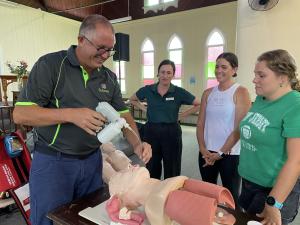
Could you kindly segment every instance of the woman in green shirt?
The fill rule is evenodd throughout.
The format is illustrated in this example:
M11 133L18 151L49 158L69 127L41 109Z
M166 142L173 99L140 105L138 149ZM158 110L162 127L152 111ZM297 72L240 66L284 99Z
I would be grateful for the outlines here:
M182 134L180 125L178 121L199 109L200 102L196 97L186 90L178 86L172 84L171 82L175 75L175 65L173 61L166 59L161 62L158 67L158 82L141 88L131 96L130 100L133 105L147 113L147 121L144 128L143 140L149 141L152 148L152 158L146 165L152 178L160 179L162 174L162 164L163 162L164 174L164 179L176 176L181 175L182 140ZM179 114L179 112L181 105L192 105L194 106ZM144 100L147 100L147 107L140 102Z
M299 90L299 82L297 78L295 61L286 50L275 50L264 53L258 57L254 72L255 76L253 82L255 86L257 97L254 103L244 119L240 122L240 132L241 148L239 170L240 175L243 179L242 190L239 200L241 207L250 213L261 213L260 216L264 218L261 224L276 225L287 224L292 222L297 213L299 203L300 185L298 178L300 174L300 93L294 90Z

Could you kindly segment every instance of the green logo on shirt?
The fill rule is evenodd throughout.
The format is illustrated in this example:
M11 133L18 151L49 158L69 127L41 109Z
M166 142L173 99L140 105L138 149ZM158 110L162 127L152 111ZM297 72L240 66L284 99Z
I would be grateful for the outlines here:
M99 87L98 90L100 93L109 93L109 90L107 90L107 87L105 83L101 83L100 85L100 89Z
M98 91L101 93L109 93L109 90L106 89L98 88Z
M246 139L252 138L251 137L251 131L250 126L246 125L245 124L242 128L241 126L241 131L243 135L245 138Z

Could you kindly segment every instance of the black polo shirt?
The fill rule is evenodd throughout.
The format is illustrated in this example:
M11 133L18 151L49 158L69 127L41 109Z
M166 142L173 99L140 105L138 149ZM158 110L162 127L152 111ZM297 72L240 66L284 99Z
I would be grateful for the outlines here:
M76 46L72 46L66 51L61 51L44 55L34 65L30 73L26 87L21 92L18 101L15 105L37 105L47 108L77 108L86 107L94 110L100 101L104 101L109 102L118 112L129 111L123 102L119 85L115 74L104 66L93 71L89 76L85 70L80 65L75 53ZM69 154L76 154L80 155L87 154L100 146L98 138L87 133L82 129L71 123L65 123L49 126L37 127L38 141L41 144L47 145L59 151Z
M145 100L146 98L147 104L147 116L148 122L157 123L174 123L178 121L178 115L180 106L184 104L188 105L192 105L195 98L196 97L184 89L175 85L171 84L166 94L162 96L158 93L157 88L158 83L155 84L148 85L139 89L136 94L139 100Z

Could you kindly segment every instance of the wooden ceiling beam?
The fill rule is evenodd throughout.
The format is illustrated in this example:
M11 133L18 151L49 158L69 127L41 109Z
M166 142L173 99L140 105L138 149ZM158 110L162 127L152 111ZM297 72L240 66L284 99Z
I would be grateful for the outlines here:
M42 7L43 10L47 12L48 12L48 7L46 5L44 0L38 0L38 1Z
M81 21L87 16L94 13L102 15L111 20L124 17L131 16L133 20L151 17L156 16L198 8L204 7L236 1L238 0L178 0L178 8L170 7L164 11L160 10L157 12L149 11L145 14L143 9L144 5L144 0L62 0L10 0L10 1L29 6L29 7L38 8L42 9L44 11L65 17L76 20Z

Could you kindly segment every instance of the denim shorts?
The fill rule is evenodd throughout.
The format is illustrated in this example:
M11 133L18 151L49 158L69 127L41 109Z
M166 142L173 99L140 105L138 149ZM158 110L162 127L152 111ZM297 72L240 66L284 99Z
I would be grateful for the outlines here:
M263 211L266 199L270 192L272 188L267 188L254 183L249 181L245 179L242 179L242 189L240 197L238 202L241 207L246 211L251 214L261 213ZM285 225L291 223L297 215L299 206L300 188L300 179L298 179L293 189L283 204L283 208L281 210L282 224Z

